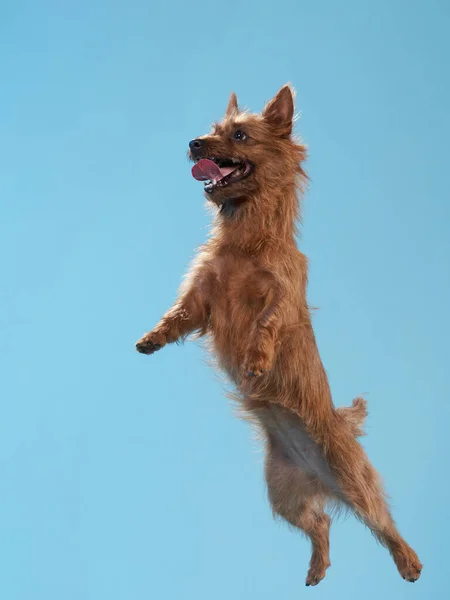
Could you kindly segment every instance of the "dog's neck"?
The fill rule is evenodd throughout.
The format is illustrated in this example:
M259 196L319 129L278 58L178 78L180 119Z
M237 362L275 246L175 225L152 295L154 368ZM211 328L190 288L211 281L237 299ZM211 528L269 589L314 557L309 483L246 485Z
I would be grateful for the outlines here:
M296 226L299 216L299 203L295 185L290 185L279 190L275 195L272 191L266 194L262 193L255 197L230 199L220 207L214 223L212 234L215 243L224 247L233 247L252 254L258 253L272 246L289 245L295 244ZM269 212L268 207L273 207Z

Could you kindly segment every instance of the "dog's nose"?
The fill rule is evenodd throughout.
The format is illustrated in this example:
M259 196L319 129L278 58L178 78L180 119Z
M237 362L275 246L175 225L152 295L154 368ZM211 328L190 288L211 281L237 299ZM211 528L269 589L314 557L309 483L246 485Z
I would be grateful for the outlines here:
M194 139L189 142L189 146L192 151L195 151L200 149L203 145L203 141L199 139Z

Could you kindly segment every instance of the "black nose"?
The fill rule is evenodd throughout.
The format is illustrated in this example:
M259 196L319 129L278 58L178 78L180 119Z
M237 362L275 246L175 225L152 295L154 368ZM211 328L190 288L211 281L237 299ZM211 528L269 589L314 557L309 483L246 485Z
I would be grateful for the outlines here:
M203 141L199 139L195 139L190 141L189 144L190 149L194 151L197 150L199 150L203 145Z

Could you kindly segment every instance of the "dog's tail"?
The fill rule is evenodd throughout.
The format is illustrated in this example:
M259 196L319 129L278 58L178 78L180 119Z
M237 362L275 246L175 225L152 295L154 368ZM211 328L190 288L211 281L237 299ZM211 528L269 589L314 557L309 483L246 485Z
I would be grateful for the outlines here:
M336 412L346 420L350 427L355 437L359 437L365 435L365 431L363 429L368 412L367 407L367 401L360 397L356 397L353 401L351 406L347 407L337 407Z

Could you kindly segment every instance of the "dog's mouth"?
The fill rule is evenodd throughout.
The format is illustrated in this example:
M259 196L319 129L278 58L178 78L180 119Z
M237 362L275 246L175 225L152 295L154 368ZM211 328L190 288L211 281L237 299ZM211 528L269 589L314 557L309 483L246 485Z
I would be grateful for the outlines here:
M225 187L243 180L250 175L253 169L253 165L248 161L230 158L222 158L210 157L206 158L198 159L192 170L193 177L197 180L205 182L205 191L210 195L215 189Z

